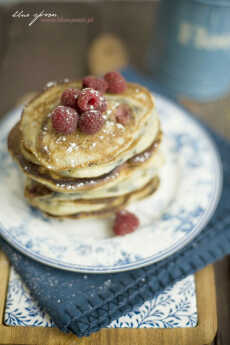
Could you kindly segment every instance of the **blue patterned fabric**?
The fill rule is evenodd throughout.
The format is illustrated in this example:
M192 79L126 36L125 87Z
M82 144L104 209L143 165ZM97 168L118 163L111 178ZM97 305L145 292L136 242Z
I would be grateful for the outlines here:
M41 307L50 314L56 325L65 332L72 332L80 337L89 335L108 325L114 320L150 299L156 294L181 279L224 257L225 255L230 253L230 144L210 131L212 136L218 147L222 159L224 172L224 185L221 200L214 216L204 230L186 247L166 259L147 267L131 271L112 274L88 274L86 280L86 275L52 268L39 263L23 255L13 248L2 239L0 239L1 248L7 255L10 261L22 278ZM130 80L139 82L153 90L151 83L129 71L125 71L125 76ZM110 281L109 285L104 283Z

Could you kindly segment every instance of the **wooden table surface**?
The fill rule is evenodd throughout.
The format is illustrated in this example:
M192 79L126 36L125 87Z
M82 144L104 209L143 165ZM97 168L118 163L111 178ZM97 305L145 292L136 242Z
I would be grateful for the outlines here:
M55 4L51 3L42 5L35 2L22 6L25 12L32 14L44 10L50 12L55 12L60 16L67 18L92 18L91 24L81 23L70 24L37 22L31 26L28 25L28 19L18 18L13 18L12 13L22 8L18 5L14 7L6 6L0 6L0 116L2 116L15 105L24 94L33 91L39 90L47 81L61 79L68 77L78 78L88 73L88 52L94 39L103 33L111 33L121 38L128 52L129 62L146 74L146 54L150 40L157 36L157 29L154 24L158 6L158 1L136 2L111 2L102 3L95 3ZM229 326L230 314L230 260L227 256L224 260L215 264L217 294L218 316L219 324L216 345L230 345L230 330ZM230 139L230 95L220 100L215 102L204 104L182 99L178 96L179 100L211 126ZM105 53L114 57L113 48L110 47Z

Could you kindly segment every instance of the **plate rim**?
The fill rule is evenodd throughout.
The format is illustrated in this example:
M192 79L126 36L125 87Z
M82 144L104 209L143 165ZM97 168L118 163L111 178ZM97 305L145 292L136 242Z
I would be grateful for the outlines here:
M164 259L175 253L186 246L190 242L203 230L213 215L216 209L220 199L223 187L223 170L221 158L217 147L215 143L202 122L196 118L185 108L174 100L157 92L152 92L154 96L161 99L165 102L168 103L182 111L184 116L190 119L197 126L202 129L202 131L209 143L212 150L217 170L216 172L214 196L206 212L191 232L184 237L183 241L180 239L178 240L166 250L162 250L156 255L142 259L137 262L116 266L96 267L87 265L83 266L67 263L61 263L54 259L45 257L29 250L21 245L16 241L11 242L11 238L7 236L7 230L1 227L0 229L0 233L7 242L23 254L39 262L48 266L68 271L81 273L94 274L117 273L128 271L148 266ZM1 127L14 112L23 107L20 106L10 111L0 122Z

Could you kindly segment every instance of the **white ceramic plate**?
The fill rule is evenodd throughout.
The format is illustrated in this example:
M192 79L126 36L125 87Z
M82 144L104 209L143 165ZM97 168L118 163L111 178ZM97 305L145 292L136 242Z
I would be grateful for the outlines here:
M121 237L114 237L112 231L112 218L105 219L67 220L61 221L45 217L42 213L28 205L23 196L23 177L21 172L7 152L6 139L8 133L13 124L19 119L21 108L16 110L9 114L0 127L0 233L6 240L23 253L45 264L59 268L78 272L97 273L118 272L138 268L160 260L176 252L194 238L204 227L212 215L219 199L222 186L222 169L218 154L213 143L204 129L184 110L162 96L156 95L156 104L162 124L164 135L162 149L165 153L166 163L162 171L160 188L154 195L128 207L140 217L141 225L137 232Z

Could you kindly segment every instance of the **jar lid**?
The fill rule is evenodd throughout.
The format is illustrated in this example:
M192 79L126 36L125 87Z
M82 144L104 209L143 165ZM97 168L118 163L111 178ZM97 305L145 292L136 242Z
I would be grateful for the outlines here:
M223 6L224 7L230 7L230 0L193 0L194 2L198 2L202 4L203 5L217 6L219 7Z

